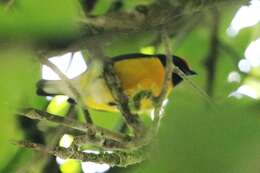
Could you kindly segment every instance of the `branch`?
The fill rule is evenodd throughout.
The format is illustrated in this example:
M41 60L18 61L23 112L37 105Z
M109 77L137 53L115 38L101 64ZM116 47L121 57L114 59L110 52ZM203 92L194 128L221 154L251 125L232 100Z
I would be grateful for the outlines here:
M213 88L215 80L216 72L216 68L219 52L219 42L218 38L219 24L219 13L217 9L214 9L212 12L212 22L210 42L210 50L206 58L205 63L207 70L207 84L206 89L209 96L212 96L213 94Z
M189 15L194 15L194 13L200 12L206 9L211 9L216 7L216 6L220 7L224 7L229 3L235 3L230 0L211 0L205 1L185 0L187 1L170 2L166 2L154 3L148 6L145 6L145 12L141 12L137 10L129 12L119 11L107 13L106 15L100 16L86 16L86 18L79 20L88 26L91 26L95 28L101 28L105 31L123 32L134 31L148 31L152 29L160 30L163 26L165 29L177 20L182 16ZM247 0L241 0L237 2L247 2Z
M82 98L81 94L78 90L78 89L74 87L74 86L70 80L55 64L51 63L48 59L44 57L45 58L40 58L40 62L41 60L42 64L44 64L51 68L60 78L64 83L64 86L68 88L68 91L72 92L70 93L73 97L75 99L79 102L79 105L83 108L84 106L84 111L83 111L85 118L85 120L91 123L93 122L89 112L84 103L84 99ZM72 56L70 61L72 62Z
M21 147L27 148L57 156L63 159L69 159L67 158L75 159L83 161L88 161L98 163L105 163L111 165L109 166L114 166L125 167L134 164L139 163L146 159L147 156L146 151L141 149L137 151L131 152L118 152L108 153L106 152L98 154L87 153L79 151L76 151L72 148L68 148L60 147L50 148L43 145L26 141L19 141L17 142L13 142L17 145Z
M125 151L136 150L138 147L135 145L134 144L130 146L129 144L130 144L134 143L131 141L122 143L111 139L105 138L98 138L91 136L93 137L86 135L82 135L74 137L73 144L74 144L78 146L89 144L99 148L103 150L114 151Z
M91 135L80 135L75 137L74 142L75 143L72 144L81 145L85 143L89 143L97 146L104 147L105 149L118 150L116 151L124 150L133 151L141 148L142 147L147 145L150 141L148 141L145 137L141 139L131 137L127 135L109 130L89 123L82 123L70 118L62 117L51 114L47 112L42 111L35 109L31 108L17 114L27 117L31 119L34 119L42 121L47 121L55 123L64 126L69 127L86 133L93 134Z
M47 66L53 70L60 78L64 83L64 85L69 89L67 90L72 92L70 93L73 97L74 99L82 101L79 99L81 99L80 94L78 91L73 85L70 80L56 65L51 62L45 57L41 58L40 59L41 63Z
M105 66L104 69L104 76L106 81L117 104L117 106L120 111L125 119L127 124L133 129L136 137L139 138L145 134L143 134L145 131L144 126L142 122L140 120L138 115L136 114L131 113L128 103L129 103L128 97L124 94L123 89L120 83L120 81L116 75L113 68L113 64L109 61L108 61Z
M172 80L172 78L171 80L173 70L175 66L174 67L172 56L172 48L171 46L169 37L166 31L163 31L162 34L162 39L165 47L166 57L166 62L165 69L164 80L160 95L155 99L155 103L154 120L154 124L156 132L157 132L160 125L160 121L161 117L160 115L162 108L163 102L166 98L168 93L170 84Z
M169 74L170 72L168 71L171 71L177 74L184 80L188 82L195 91L199 93L199 95L205 99L209 105L211 105L215 110L215 106L205 91L196 84L192 79L188 78L184 72L177 66L176 66L171 62L169 62L169 59L171 59L171 49L169 37L165 31L163 41L165 45L166 52L167 58L168 63L173 64L171 65L168 64L168 67L166 67L166 70L169 76ZM165 91L160 94L161 95L163 96L159 96L160 100L164 100L163 97L166 91ZM156 106L157 111L156 111L155 115L159 113L160 109L158 109L162 106ZM168 76L165 76L164 83L168 82L167 81L167 77L169 81L170 80ZM164 85L165 89L167 87L165 83ZM171 66L173 67L170 67ZM162 105L162 102L161 103Z
M93 132L93 131L97 133L94 133L103 136L101 137L106 137L117 141L119 142L123 142L123 143L129 140L129 136L121 134L121 133L114 132L104 128L88 123L81 123L72 119L67 118L58 116L42 111L30 108L21 113L18 114L32 119L43 120L52 122L68 127L84 132L89 132L89 131Z
M92 57L92 62L96 61L97 62L102 64L103 66L103 75L108 87L110 90L113 97L117 104L117 107L122 114L126 122L133 130L136 138L140 138L144 135L145 129L144 125L140 120L138 115L131 112L128 104L129 102L128 97L124 92L119 79L116 74L113 67L113 63L106 57L104 56L102 46L98 42L94 42L94 44L90 45L89 45L88 49L93 58Z
M79 35L69 42L63 43L63 46L59 48L56 46L51 46L44 47L40 43L40 47L36 48L38 52L43 54L47 56L51 56L68 52L74 52L83 49L92 45L97 42L104 45L114 39L126 36L131 33L145 33L149 32L153 35L159 35L162 27L170 34L173 30L175 34L179 34L183 32L183 28L190 23L191 17L193 21L193 18L198 14L205 12L203 11L209 12L204 9L226 6L228 2L233 5L235 1L227 0L222 0L200 1L188 0L190 1L178 1L176 4L174 0L172 4L159 3L155 3L149 6L146 6L147 12L143 13L135 11L131 12L111 12L103 16L89 17L88 15L86 18L78 20L81 24L82 28ZM239 0L235 2L235 3L239 4L241 3L248 2L248 0Z
M58 126L58 128L54 129L56 130L48 134L52 134L51 135L47 141L48 141L48 146L53 148L60 144L59 143L61 136L65 134L67 132L67 128L63 126ZM59 170L59 166L56 161L56 157L55 157L51 155L47 155L49 156L47 157L43 167L42 168L42 173L57 172L62 173ZM73 119L74 119L76 115L75 112L75 105L71 105L66 115L66 117Z

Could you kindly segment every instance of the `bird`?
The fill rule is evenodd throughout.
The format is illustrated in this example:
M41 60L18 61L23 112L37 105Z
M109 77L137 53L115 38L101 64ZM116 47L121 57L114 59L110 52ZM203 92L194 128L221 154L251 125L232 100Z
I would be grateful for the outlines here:
M152 98L159 97L164 81L165 69L167 56L163 54L157 54L151 55L139 53L133 53L131 54L126 54L117 56L110 58L114 71L118 78L122 87L124 94L128 96L131 109L136 112L145 112L154 109ZM109 88L104 78L103 67L105 64L94 60L88 64L87 70L78 76L70 80L70 82L80 95L83 101L83 105L87 108L101 111L118 112L117 103L113 97ZM66 95L76 103L79 101L65 85L64 81L60 80L45 80L41 79L37 84L37 94L41 96L45 96ZM195 71L191 70L187 62L182 58L174 55L172 56L173 64L176 66L186 75L196 75ZM172 71L171 82L166 95L169 95L176 86L184 79L176 73Z

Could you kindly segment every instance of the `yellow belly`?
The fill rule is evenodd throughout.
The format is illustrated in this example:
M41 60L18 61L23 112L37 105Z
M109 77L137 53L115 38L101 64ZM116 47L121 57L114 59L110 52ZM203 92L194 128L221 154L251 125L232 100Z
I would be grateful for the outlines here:
M151 91L154 96L158 96L160 93L164 78L164 68L159 59L155 58L147 58L143 58L127 59L118 61L114 63L114 69L121 82L121 84L125 93L129 98L131 100L138 92L143 91ZM115 105L110 104L115 102L103 78L97 80L93 80L92 84L88 88L90 94L85 98L85 104L90 108L107 111L118 111ZM151 101L147 100L141 100L140 111L147 110L153 108Z

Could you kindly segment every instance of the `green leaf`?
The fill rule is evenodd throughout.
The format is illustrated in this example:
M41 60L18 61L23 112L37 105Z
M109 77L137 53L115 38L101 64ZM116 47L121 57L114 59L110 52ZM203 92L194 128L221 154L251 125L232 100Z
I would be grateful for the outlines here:
M36 81L38 80L40 75L39 71L40 67L39 63L32 53L18 48L11 49L1 49L0 58L0 72L1 76L0 95L0 125L3 130L0 134L1 143L0 144L0 163L0 169L4 167L16 152L17 151L17 147L11 144L10 140L18 139L22 137L23 133L19 127L17 123L17 112L19 112L19 109L32 106L41 107L39 97L36 96L35 91L36 90L35 85Z

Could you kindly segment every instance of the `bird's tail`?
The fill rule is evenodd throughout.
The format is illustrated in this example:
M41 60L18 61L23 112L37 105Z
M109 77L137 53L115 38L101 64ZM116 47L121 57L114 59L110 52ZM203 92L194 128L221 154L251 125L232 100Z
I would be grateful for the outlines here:
M37 94L41 96L46 96L63 95L67 95L65 91L64 90L64 83L60 80L45 80L41 79L43 80L38 81L37 86Z

